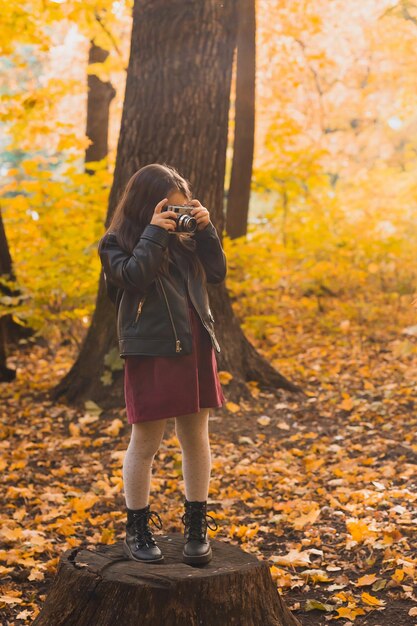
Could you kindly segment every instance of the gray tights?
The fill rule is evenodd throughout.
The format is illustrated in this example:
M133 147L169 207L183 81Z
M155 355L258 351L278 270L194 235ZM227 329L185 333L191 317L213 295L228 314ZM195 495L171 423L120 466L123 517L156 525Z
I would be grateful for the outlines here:
M208 425L210 409L206 408L197 413L179 416L175 418L175 429L182 453L182 469L185 486L185 495L188 500L195 500L202 501L207 500L211 468L211 456ZM123 479L126 504L127 508L136 509L143 508L148 504L153 460L162 440L167 419L132 424L131 438L123 461Z

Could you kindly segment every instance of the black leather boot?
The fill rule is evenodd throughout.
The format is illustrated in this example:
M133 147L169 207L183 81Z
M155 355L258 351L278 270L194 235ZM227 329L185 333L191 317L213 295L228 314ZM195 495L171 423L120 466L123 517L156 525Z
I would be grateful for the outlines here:
M151 512L149 503L147 506L141 509L130 509L126 507L127 514L126 535L123 545L124 552L132 559L142 562L151 563L162 563L164 560L162 553L156 543L149 525L149 521L152 521L157 528L162 528L162 522L157 512ZM152 516L158 517L159 525L155 522Z
M207 501L188 501L185 497L185 512L182 517L181 522L185 524L184 535L186 542L183 549L183 562L192 565L198 565L208 563L212 558L212 549L207 534L207 527L215 531L218 527L213 517L207 514ZM215 526L211 527L206 518L210 518L214 522Z

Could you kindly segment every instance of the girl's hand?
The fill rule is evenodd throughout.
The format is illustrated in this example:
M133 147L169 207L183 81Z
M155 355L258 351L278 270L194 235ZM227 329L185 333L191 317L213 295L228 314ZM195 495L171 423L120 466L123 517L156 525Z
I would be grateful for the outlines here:
M165 211L161 213L162 208L167 202L169 198L163 198L156 206L150 223L161 227L169 231L169 230L176 231L176 224L177 214L173 211Z
M210 215L208 210L204 207L201 204L196 198L186 203L193 206L197 207L191 211L191 215L197 220L197 230L201 231L201 230L205 229L210 222Z

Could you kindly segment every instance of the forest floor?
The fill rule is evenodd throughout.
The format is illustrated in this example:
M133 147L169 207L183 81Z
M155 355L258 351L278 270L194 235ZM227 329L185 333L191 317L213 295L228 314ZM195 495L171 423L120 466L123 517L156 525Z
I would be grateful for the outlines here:
M208 535L232 543L268 562L280 593L303 625L342 624L417 626L417 453L416 430L417 349L415 336L388 329L367 333L356 352L349 343L337 347L337 358L327 349L310 352L310 370L304 386L306 395L263 392L251 384L251 400L211 411L212 476L208 509L220 526ZM30 343L8 362L18 368L16 382L1 386L0 463L4 500L0 521L0 605L2 626L29 624L38 613L50 589L62 552L73 547L116 542L123 538L125 521L122 476L122 459L130 437L124 409L103 412L90 402L83 411L47 400L47 390L58 382L76 355L63 346L51 351ZM150 501L164 521L163 532L182 532L181 518L184 489L180 450L174 430L174 419L170 419L154 463ZM292 379L301 384L303 378L294 370Z

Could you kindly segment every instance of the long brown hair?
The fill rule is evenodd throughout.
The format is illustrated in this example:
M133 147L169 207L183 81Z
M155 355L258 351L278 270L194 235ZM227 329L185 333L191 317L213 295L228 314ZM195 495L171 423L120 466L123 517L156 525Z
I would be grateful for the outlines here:
M186 197L188 201L192 199L190 182L186 179L172 166L165 164L153 163L142 167L131 176L117 205L105 235L110 231L115 233L119 246L127 252L131 254L144 229L151 221L156 205L173 191L179 191ZM169 236L169 243L159 269L160 273L169 276L169 262L173 262L172 251L175 250L189 262L195 277L200 277L204 284L206 284L206 275L202 264L196 253L196 243L192 235L188 233L180 233Z

